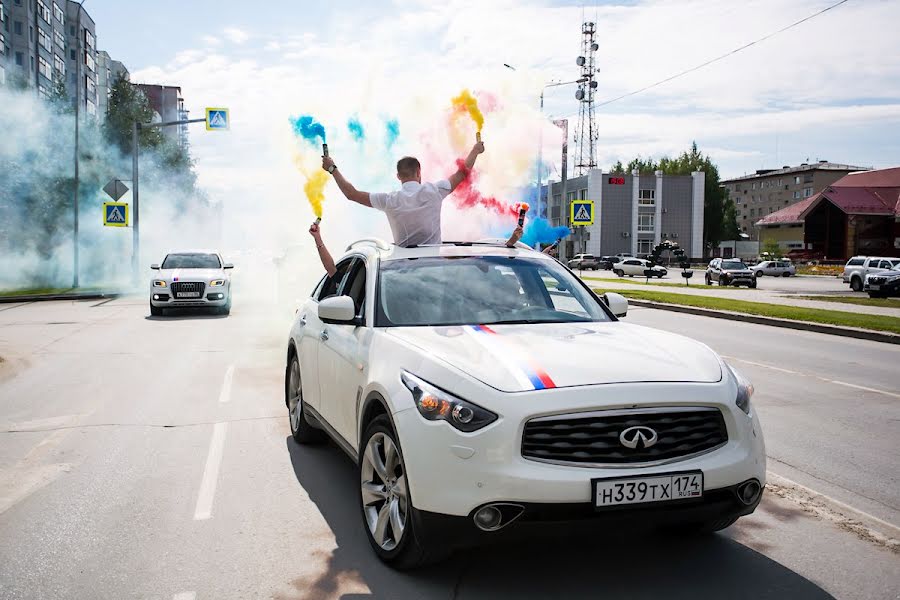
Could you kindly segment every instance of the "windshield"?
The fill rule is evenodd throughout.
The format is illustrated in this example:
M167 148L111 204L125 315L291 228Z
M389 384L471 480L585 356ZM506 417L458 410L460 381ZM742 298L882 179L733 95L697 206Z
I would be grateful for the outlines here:
M216 269L222 267L217 255L204 253L183 253L181 254L169 254L165 259L162 265L162 269L190 269L194 268L201 269Z
M727 270L740 270L747 269L746 265L740 261L724 261L721 268Z
M555 261L517 257L430 257L382 262L378 286L376 326L454 325L479 324L574 322L594 322L611 320L593 295L568 271Z

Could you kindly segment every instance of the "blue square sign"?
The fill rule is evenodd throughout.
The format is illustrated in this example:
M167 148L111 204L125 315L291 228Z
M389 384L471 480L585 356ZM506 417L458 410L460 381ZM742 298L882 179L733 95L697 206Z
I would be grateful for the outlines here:
M213 130L226 130L230 129L229 112L228 108L208 108L205 109L206 113L206 128L208 131Z

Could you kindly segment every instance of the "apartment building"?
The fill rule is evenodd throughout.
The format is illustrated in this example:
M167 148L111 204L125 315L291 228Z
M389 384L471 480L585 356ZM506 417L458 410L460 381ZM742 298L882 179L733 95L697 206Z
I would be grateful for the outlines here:
M754 174L730 179L720 182L736 205L737 222L741 231L749 235L750 240L760 241L760 230L756 223L762 218L815 195L851 172L868 170L871 168L840 164L821 160L815 163L804 163L795 167L785 166L780 169L769 169L757 170Z
M127 68L119 61L113 60L106 51L98 51L96 59L97 67L98 95L98 110L99 114L105 116L108 111L109 97L114 83L120 76L127 80L130 80L130 74Z
M189 111L184 108L184 100L181 95L181 88L177 86L168 86L148 84L137 84L138 88L142 90L147 97L151 107L163 122L187 120ZM180 145L183 149L188 150L188 135L187 124L162 128L163 134L172 141Z
M696 172L688 176L664 176L661 171L648 175L642 175L636 171L628 175L606 173L596 168L586 175L567 180L566 199L563 203L561 182L550 182L550 219L553 226L571 225L569 208L572 201L579 199L594 200L595 216L593 225L578 229L563 248L564 257L570 257L579 252L586 252L599 256L627 252L637 255L648 255L662 240L670 240L679 244L691 258L703 258L703 228L705 187L705 172ZM543 186L545 198L547 194L547 186Z

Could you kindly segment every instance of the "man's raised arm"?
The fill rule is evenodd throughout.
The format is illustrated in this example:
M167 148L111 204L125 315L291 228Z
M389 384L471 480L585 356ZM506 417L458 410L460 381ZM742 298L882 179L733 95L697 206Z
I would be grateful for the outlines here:
M322 161L322 168L333 175L335 181L341 191L347 199L368 207L372 206L369 193L364 191L359 191L348 181L343 176L336 166L332 158L325 156Z
M484 144L481 142L477 142L473 147L462 165L460 165L457 171L448 178L451 188L451 192L467 177L469 172L474 166L478 155L484 152Z

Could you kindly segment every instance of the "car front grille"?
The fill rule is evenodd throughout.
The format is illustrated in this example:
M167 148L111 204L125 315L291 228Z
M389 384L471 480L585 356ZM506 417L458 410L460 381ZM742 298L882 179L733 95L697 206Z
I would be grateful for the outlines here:
M619 411L608 411L537 418L526 423L522 443L522 457L548 462L578 465L624 465L672 461L712 450L727 443L727 431L722 413L714 408L683 408ZM626 447L620 438L625 431L634 427L650 428L657 435L656 441L648 448L641 442L634 448ZM641 429L644 434L650 434L646 429Z
M198 294L195 296L190 296L194 298L202 298L205 287L205 283L201 282L175 282L171 284L171 288L176 299L182 294L187 293Z

